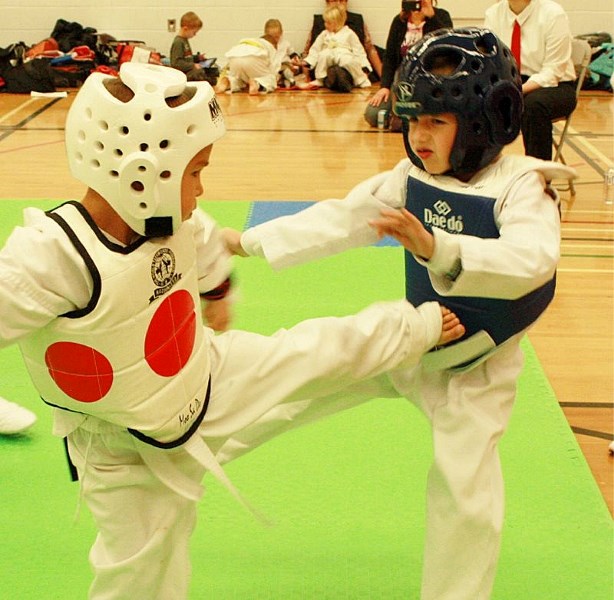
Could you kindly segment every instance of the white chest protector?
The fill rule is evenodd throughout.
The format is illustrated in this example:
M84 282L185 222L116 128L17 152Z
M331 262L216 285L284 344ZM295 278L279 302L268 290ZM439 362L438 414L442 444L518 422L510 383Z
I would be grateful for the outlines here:
M204 417L208 403L210 370L207 335L201 319L192 224L186 221L173 236L141 240L125 247L110 242L91 220L80 204L69 202L49 212L48 216L62 228L85 262L93 281L93 291L88 307L57 317L49 325L29 336L20 344L25 363L34 384L45 402L54 406L90 415L126 428L139 439L158 447L168 448L182 444L191 437Z

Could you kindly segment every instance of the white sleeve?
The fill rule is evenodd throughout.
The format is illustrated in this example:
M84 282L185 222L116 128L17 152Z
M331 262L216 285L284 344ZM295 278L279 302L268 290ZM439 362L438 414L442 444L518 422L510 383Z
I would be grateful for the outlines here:
M431 280L436 291L445 296L455 296L486 297L504 299L516 299L536 289L551 279L555 272L560 254L560 221L557 202L545 191L545 180L539 172L531 171L517 180L496 208L501 237L494 239L484 239L471 236L450 234L440 230L435 231L435 254L431 261L421 263L428 267ZM460 272L454 280L447 275L455 251L460 259ZM439 255L437 249L441 245Z
M318 59L321 52L324 48L327 37L327 31L325 30L320 33L312 44L309 50L307 55L304 60L313 68L316 64Z
M230 276L232 269L232 258L226 248L218 226L214 219L198 208L192 215L191 219L194 225L194 237L196 248L199 293L203 293L213 290L222 284Z
M90 299L93 287L90 275L81 257L63 231L39 209L28 209L25 217L32 224L15 228L0 252L0 335L0 346L6 346L17 341L28 334L45 326L59 315L86 306Z
M561 81L565 80L568 73L568 67L571 59L572 39L568 17L563 11L551 16L543 32L544 37L543 48L544 53L541 68L538 72L530 76L529 81L532 81L545 88L558 86Z
M370 245L378 240L377 234L369 225L370 220L379 217L381 208L404 206L404 192L409 160L402 160L394 170L377 175L359 184L343 200L333 199L318 202L296 214L275 219L249 229L241 236L241 244L248 255L264 257L274 269L280 269L322 258L351 248Z

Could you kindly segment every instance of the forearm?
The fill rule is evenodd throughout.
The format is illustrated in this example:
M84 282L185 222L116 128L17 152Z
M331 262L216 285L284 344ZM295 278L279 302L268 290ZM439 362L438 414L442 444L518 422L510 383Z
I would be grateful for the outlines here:
M262 224L248 230L241 236L241 245L247 254L265 258L275 270L322 258L351 248L369 245L377 241L377 234L368 223L378 216L382 208L393 206L398 207L402 202L400 192L403 176L396 171L380 174L358 185L342 200L329 200L318 202L297 214L279 218Z
M456 296L480 296L504 299L515 299L532 291L550 280L554 274L559 257L560 233L558 210L555 202L537 189L537 183L523 178L523 184L519 184L525 191L521 197L516 196L512 206L504 206L501 213L500 238L486 239L462 235L454 235L435 229L435 253L431 260L423 263L428 268L434 288L443 295ZM450 272L454 273L457 262L460 269L454 278L450 278Z

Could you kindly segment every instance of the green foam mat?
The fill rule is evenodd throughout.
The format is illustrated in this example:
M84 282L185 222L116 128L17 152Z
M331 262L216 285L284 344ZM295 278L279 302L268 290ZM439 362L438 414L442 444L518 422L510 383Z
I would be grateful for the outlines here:
M429 424L409 402L379 399L278 438L225 467L228 474L244 495L274 522L269 528L253 518L211 476L206 476L207 493L200 506L199 524L192 541L193 578L190 598L219 600L408 599L418 598L424 525L425 478L431 457ZM507 507L502 552L492 600L612 600L612 521L604 501L531 346L526 338L523 343L526 361L510 426L500 445L506 479ZM86 507L75 524L74 516L78 501L78 485L70 483L61 442L50 434L51 413L40 401L28 379L17 347L0 350L0 394L33 409L40 419L27 435L0 438L0 530L2 537L0 564L2 597L24 600L85 599L91 577L86 555L96 533ZM351 313L376 300L402 296L402 254L399 248L364 248L276 274L259 259L236 259L236 279L239 288L235 326L265 333L313 316ZM203 205L223 226L241 228L250 208L247 202L212 202ZM3 241L20 217L25 201L0 201L0 237ZM36 202L45 209L54 203Z

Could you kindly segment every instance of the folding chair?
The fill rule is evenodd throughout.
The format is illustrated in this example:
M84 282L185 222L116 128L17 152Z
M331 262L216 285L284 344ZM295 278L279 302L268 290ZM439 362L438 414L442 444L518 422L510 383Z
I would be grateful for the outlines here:
M572 38L572 60L578 74L576 88L576 100L578 100L579 96L587 71L592 55L592 51L591 47L587 41L580 39ZM554 127L553 138L553 143L555 151L554 161L558 161L567 164L563 156L562 151L566 139L569 126L573 111L568 116L553 120L553 124L558 123L565 123L559 135L556 127ZM569 178L567 187L558 189L562 191L569 191L571 196L575 196L576 192L572 180Z

